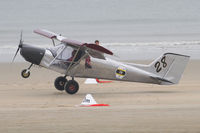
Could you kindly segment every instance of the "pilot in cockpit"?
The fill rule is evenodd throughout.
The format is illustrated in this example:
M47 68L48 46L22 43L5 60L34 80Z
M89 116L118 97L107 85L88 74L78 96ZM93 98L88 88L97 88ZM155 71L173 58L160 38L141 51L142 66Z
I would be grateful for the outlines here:
M73 50L70 58L67 59L67 61L71 62L73 59L76 53L76 50Z
M74 60L73 59L77 51L77 50L69 46L65 46L67 45L61 43L61 44L58 45L54 47L49 49L54 57L58 60L62 61L67 65L69 65L71 62L72 61L76 62L77 61L80 59L83 53L83 51L79 51L76 56ZM87 68L91 68L90 59L91 58L86 58L85 63L85 67Z

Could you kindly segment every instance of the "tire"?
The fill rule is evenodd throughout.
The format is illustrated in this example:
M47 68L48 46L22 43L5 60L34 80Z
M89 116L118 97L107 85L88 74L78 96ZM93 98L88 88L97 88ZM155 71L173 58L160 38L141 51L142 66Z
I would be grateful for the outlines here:
M27 69L23 69L25 70L22 70L21 75L23 78L28 78L30 76L30 72L29 70L26 74Z
M69 80L71 81L68 81L68 83L66 83L64 87L66 92L69 94L74 94L78 92L79 88L79 86L77 82L73 80Z
M66 84L67 80L65 77L59 76L61 77L57 77L54 82L54 85L57 90L62 91L64 90L64 85Z

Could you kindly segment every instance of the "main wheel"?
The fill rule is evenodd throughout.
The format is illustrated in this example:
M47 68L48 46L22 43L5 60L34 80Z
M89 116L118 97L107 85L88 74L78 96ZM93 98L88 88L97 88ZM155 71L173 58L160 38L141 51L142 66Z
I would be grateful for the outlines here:
M23 78L28 78L30 75L30 71L27 72L27 69L23 69L25 70L22 70L21 75Z
M62 91L64 90L64 86L67 81L68 80L64 77L60 76L61 77L57 77L55 80L54 85L57 90Z
M66 83L64 87L65 91L69 94L74 94L78 92L79 88L79 86L77 82L73 80L69 80L71 81L68 81L68 83Z

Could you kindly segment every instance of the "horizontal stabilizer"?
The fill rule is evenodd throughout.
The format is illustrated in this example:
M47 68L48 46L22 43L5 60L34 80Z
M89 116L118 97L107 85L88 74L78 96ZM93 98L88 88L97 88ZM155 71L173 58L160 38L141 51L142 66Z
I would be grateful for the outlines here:
M156 80L164 85L165 82L165 85L170 85L174 84L174 83L170 81L159 77L154 77L152 76L150 77Z

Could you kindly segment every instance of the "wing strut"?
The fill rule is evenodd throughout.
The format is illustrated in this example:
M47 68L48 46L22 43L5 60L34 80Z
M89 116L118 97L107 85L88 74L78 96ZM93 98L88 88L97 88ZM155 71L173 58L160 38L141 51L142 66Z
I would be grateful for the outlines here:
M52 41L54 46L55 46L55 42L53 38Z
M55 61L60 54L64 51L65 47L65 46L60 49L62 49L57 55L50 63L49 66Z
M77 56L79 51L80 51L81 47L79 47L75 54L73 58L66 71L66 75L72 66L76 57Z

